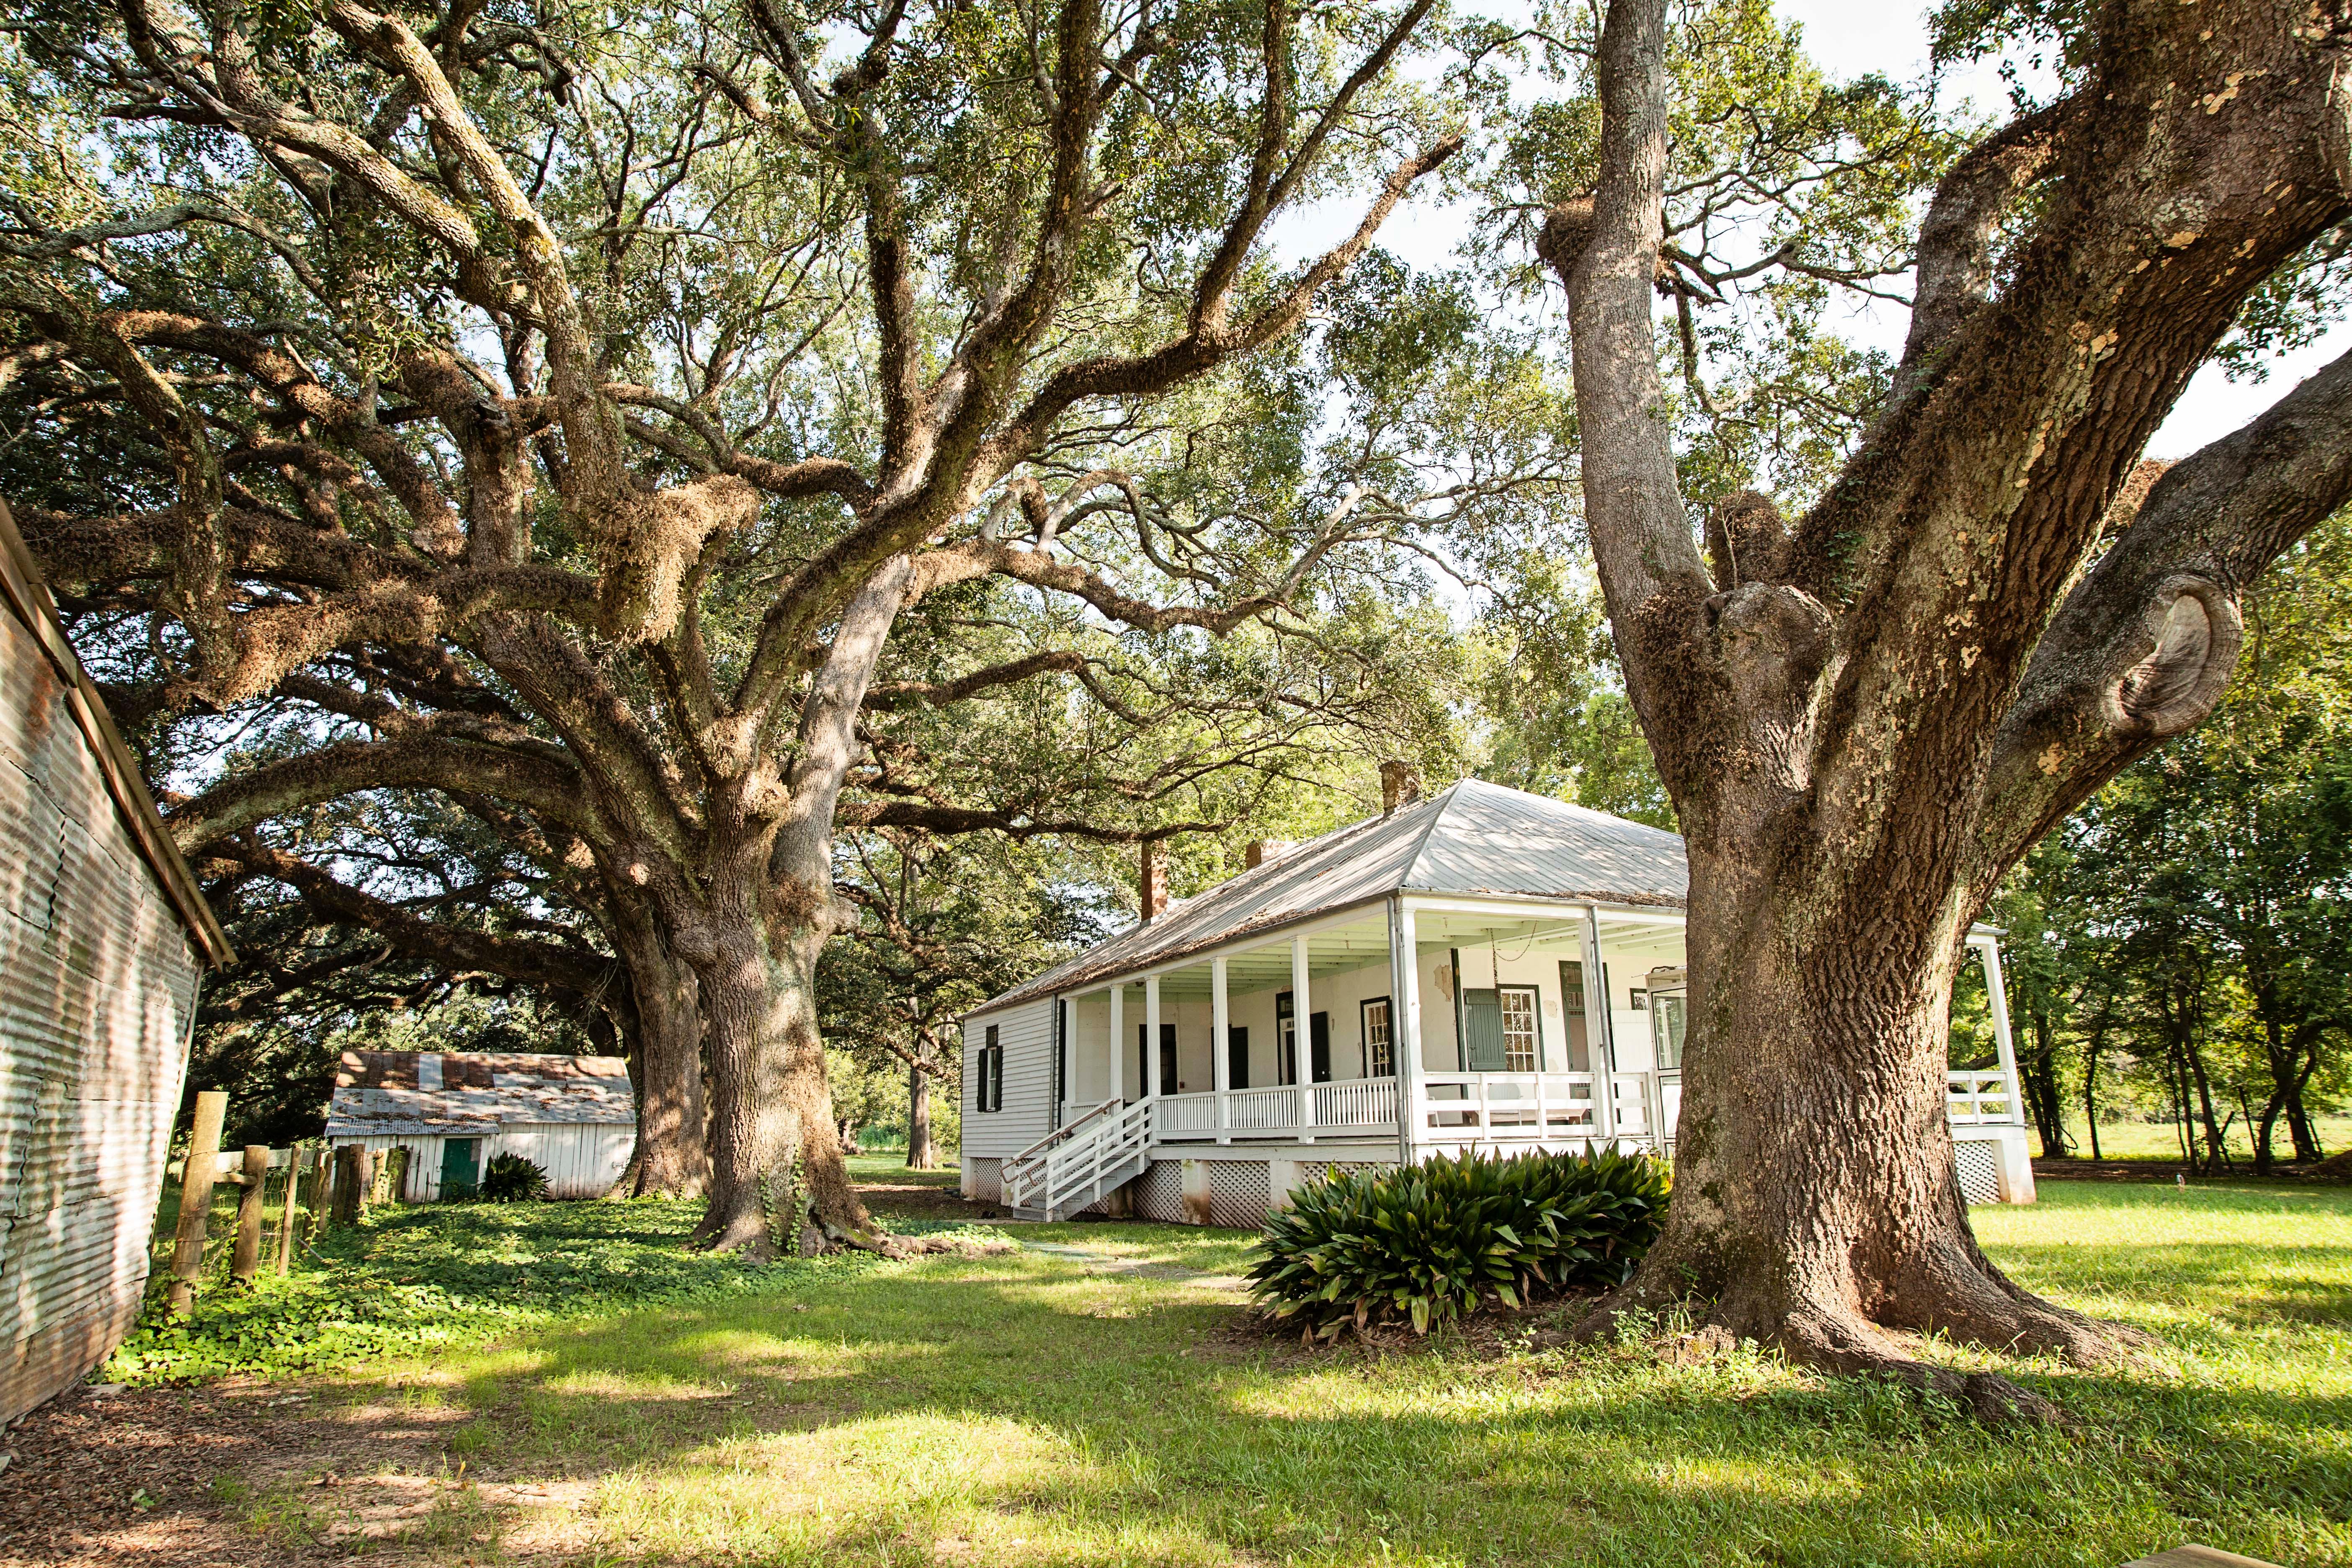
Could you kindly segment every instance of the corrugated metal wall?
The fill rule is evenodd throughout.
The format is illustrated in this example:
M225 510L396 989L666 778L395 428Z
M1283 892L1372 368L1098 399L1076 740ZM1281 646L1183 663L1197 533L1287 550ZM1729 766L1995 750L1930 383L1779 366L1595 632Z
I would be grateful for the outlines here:
M0 613L0 1420L11 1417L67 1386L115 1345L135 1317L147 1271L149 1237L186 1062L185 1046L200 967L179 920L123 823L89 744L63 700L67 688L34 637L15 616Z
M479 1135L476 1170L485 1170L491 1157L502 1152L516 1152L540 1165L547 1173L551 1198L591 1199L604 1196L621 1177L634 1151L635 1133L632 1126L606 1124L545 1123L508 1126ZM352 1142L374 1152L403 1147L412 1151L405 1202L438 1202L445 1138L433 1134L374 1134L361 1138L331 1140L337 1146Z

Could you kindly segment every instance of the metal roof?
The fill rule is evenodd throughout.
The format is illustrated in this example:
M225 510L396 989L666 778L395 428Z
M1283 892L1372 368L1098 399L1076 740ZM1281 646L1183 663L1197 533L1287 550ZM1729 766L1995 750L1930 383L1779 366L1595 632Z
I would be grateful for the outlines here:
M1687 896L1687 866L1683 841L1675 834L1547 797L1467 778L1424 802L1323 836L1170 908L1166 912L982 1005L975 1013L1044 997L1149 968L1249 935L1381 899L1394 891L1540 898L1679 909Z
M329 1138L376 1135L483 1135L505 1126L544 1124L635 1125L635 1104L624 1058L550 1054L345 1051L341 1057L325 1131Z

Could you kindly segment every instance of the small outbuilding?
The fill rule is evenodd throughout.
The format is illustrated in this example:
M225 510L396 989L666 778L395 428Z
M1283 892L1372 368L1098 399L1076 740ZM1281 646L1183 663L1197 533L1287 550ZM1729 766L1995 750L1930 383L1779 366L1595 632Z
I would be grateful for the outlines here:
M67 1389L115 1348L136 1320L148 1274L151 1237L174 1120L181 1102L201 972L234 959L229 942L170 838L133 762L58 623L32 557L0 505L0 1422Z
M490 1160L501 1153L520 1154L545 1171L552 1198L594 1198L610 1191L626 1169L635 1147L636 1121L633 1093L624 1058L529 1053L440 1053L346 1051L342 1055L325 1131L331 1146L359 1145L376 1158L393 1148L409 1151L403 1202L431 1202L473 1196Z

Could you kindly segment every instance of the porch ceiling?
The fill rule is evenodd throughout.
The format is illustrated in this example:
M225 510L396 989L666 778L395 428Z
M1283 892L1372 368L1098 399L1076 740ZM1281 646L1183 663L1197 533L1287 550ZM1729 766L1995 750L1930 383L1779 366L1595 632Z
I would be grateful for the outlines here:
M1385 916L1377 919L1315 931L1307 937L1309 976L1318 978L1388 962L1388 934ZM1265 945L1227 954L1228 991L1232 994L1287 986L1292 979L1290 942L1286 936ZM1162 1001L1210 999L1213 979L1210 961L1205 957L1197 963L1162 974L1160 981ZM1142 992L1142 982L1129 982L1130 1004Z

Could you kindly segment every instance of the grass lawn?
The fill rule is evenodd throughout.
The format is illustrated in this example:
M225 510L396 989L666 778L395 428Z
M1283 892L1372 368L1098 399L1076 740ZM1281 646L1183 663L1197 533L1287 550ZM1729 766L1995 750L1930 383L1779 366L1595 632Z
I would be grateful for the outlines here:
M2172 1122L2132 1120L2099 1123L2100 1153L2103 1159L2178 1163L2181 1157L2178 1130ZM2321 1115L2315 1118L2315 1130L2325 1152L2332 1153L2352 1144L2352 1115ZM2227 1142L2233 1158L2252 1164L2252 1131L2241 1119L2232 1121L2227 1130ZM2086 1127L2078 1118L2070 1118L2068 1125L2076 1155L2088 1158L2089 1147ZM2282 1162L2293 1160L2292 1141L2283 1122L2273 1133L2273 1152ZM2038 1135L2029 1134L2036 1155L2042 1152Z
M2114 1376L2027 1363L2020 1373L2080 1418L2072 1430L1994 1432L1894 1389L1800 1374L1753 1354L1672 1367L1633 1349L1474 1354L1457 1340L1411 1354L1301 1353L1236 1335L1237 1296L1209 1279L1242 1267L1247 1236L1181 1227L1097 1224L1009 1227L1017 1236L1146 1266L1119 1272L1040 1252L800 1270L775 1282L631 1310L602 1308L349 1373L297 1379L313 1431L391 1421L428 1436L376 1480L430 1492L373 1547L430 1560L900 1564L1942 1564L2113 1565L2188 1539L2304 1568L2352 1559L2352 1191L2284 1184L2121 1185L2045 1182L2038 1207L1977 1211L1991 1254L2035 1289L2155 1330L2170 1347L2146 1371ZM326 1551L365 1509L351 1483L322 1492L307 1468L350 1461L317 1458L215 1477L212 1490L254 1550ZM906 1175L880 1158L862 1173Z

